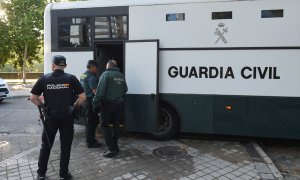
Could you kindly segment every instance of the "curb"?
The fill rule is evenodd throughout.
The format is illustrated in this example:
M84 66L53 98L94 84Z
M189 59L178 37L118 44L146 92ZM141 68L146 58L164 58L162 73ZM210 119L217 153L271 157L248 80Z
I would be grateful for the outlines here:
M28 98L32 95L28 94L21 94L19 95L14 95L4 98L7 99L11 99L24 98Z
M12 99L19 98L24 98L32 96L31 95L30 91L21 90L17 90L15 91L10 91L10 96L8 98Z
M282 175L273 162L269 157L256 142L253 141L251 142L256 151L258 152L261 157L267 165L273 174L275 178L280 180L284 179Z
M31 96L29 95L16 95L18 96L13 96L8 98L8 99L12 99L23 98L29 98Z

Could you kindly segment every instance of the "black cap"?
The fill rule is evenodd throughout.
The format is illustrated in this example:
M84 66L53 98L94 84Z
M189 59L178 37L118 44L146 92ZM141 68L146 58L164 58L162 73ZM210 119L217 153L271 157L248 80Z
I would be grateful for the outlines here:
M91 65L93 65L97 67L98 63L94 60L89 60L87 64L88 69Z
M59 55L55 55L54 57L53 55L52 63L57 65L60 66L66 66L66 58L63 56Z

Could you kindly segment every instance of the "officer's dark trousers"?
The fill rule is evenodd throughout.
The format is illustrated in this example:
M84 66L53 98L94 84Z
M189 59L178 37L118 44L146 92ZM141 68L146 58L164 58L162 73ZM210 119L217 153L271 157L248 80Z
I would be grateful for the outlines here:
M59 130L60 134L61 153L60 156L60 176L66 176L68 173L68 167L70 158L70 154L72 143L74 131L74 117L66 111L64 111L52 109L48 111L48 116L46 119L46 123L51 144L53 144L57 131ZM42 142L38 164L38 173L43 175L45 174L47 170L47 166L50 153L52 147L48 147L45 131L44 129L42 136Z
M118 149L119 129L120 122L122 117L122 103L106 103L104 107L102 108L101 113L101 126L104 138L107 146L110 151L117 151ZM113 128L109 127L109 124L113 124Z
M98 114L97 114L93 111L92 102L92 98L90 98L88 97L86 101L87 114L87 118L86 131L85 129L86 135L86 142L87 144L91 144L95 143L95 131L99 123L99 121Z

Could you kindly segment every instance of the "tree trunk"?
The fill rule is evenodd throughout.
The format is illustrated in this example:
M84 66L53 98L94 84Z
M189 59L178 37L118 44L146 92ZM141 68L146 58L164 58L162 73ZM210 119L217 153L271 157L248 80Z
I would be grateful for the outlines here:
M29 44L25 43L24 55L23 60L23 64L22 68L23 74L23 84L26 84L26 71L25 73L26 68L26 64L28 49L28 45Z

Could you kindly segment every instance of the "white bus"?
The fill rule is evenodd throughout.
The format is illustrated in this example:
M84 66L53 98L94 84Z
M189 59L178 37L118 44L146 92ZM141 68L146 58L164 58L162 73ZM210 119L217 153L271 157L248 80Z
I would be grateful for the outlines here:
M169 138L180 132L229 135L284 138L300 139L300 0L135 0L96 0L90 1L49 4L45 11L45 73L51 72L50 66L52 57L58 54L66 57L68 64L66 71L79 77L85 70L86 63L90 59L95 59L100 65L98 76L104 71L106 62L110 59L116 59L127 80L129 90L126 96L124 119L126 131L151 133L160 138Z

